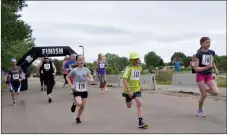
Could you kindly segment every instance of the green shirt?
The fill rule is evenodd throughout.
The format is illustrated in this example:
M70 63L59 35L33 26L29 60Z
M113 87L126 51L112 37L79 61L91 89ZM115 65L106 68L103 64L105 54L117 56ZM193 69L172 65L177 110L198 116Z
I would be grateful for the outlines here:
M130 65L126 67L122 77L123 79L127 79L128 85L130 89L133 93L140 91L140 76L142 69L142 67L138 66L139 65L135 66ZM125 87L124 92L124 93L128 93L127 89Z

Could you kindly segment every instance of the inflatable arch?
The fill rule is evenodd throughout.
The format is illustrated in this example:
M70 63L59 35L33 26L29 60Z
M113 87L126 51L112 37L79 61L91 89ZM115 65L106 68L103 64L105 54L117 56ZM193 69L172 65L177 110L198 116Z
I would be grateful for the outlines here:
M73 49L68 46L45 46L41 47L34 47L27 52L17 63L17 66L20 66L25 74L26 74L26 79L22 81L21 87L21 91L24 91L28 89L27 70L28 68L37 58L42 57L47 53L49 56L50 57L66 56L67 55L74 54L78 55L77 54Z

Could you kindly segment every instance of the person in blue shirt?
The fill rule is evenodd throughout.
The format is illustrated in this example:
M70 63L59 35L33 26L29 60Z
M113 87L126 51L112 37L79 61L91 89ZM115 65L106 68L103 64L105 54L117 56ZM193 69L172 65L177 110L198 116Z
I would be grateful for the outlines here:
M71 54L70 59L71 60L68 60L65 64L65 70L69 71L67 72L70 73L72 71L73 67L74 64L75 66L76 62L76 55L75 54Z
M76 61L76 55L75 54L71 54L70 57L70 59L66 62L64 67L66 72L67 71L68 71L68 75L73 69L74 67L75 69ZM73 83L73 78L70 78L71 83ZM73 94L72 90L71 93L72 94Z
M172 64L174 64L175 73L178 74L179 74L181 70L181 66L183 63L181 60L181 58L177 57L172 61Z

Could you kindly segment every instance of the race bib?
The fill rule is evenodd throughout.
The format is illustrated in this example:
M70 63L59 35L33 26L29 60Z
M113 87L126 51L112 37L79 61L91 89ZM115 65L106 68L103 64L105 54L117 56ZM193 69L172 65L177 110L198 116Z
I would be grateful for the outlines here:
M194 67L195 66L195 62L192 62L192 66Z
M208 65L212 63L213 61L213 56L211 55L203 55L202 58L202 64L204 65Z
M76 82L76 91L83 92L83 91L87 91L87 83L85 82Z
M50 68L50 64L44 64L44 68L45 70L49 70Z
M131 75L130 81L131 80L139 80L140 76L140 70L132 70Z
M99 64L100 68L105 68L105 64L104 63L100 63L102 64Z
M18 80L19 78L19 74L13 74L13 78L14 80Z

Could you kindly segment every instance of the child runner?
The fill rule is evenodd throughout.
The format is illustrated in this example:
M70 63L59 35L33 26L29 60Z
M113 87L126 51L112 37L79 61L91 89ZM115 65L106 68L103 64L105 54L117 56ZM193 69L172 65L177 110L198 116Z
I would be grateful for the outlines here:
M70 59L71 60L68 60L65 64L65 69L69 71L67 72L70 73L73 68L73 67L76 63L76 55L75 54L71 54ZM71 83L73 83L73 79L71 77L70 79ZM73 94L73 91L71 91L71 94Z
M137 112L139 121L138 126L140 128L147 127L148 125L148 124L143 122L142 113L142 96L141 92L142 90L140 84L140 74L143 68L138 65L139 61L139 55L136 53L131 53L130 55L130 59L131 65L130 65L126 67L122 77L123 77L123 82L125 86L125 88L123 94L122 94L125 98L126 102L126 106L129 108L131 108L132 100L134 99L136 103L137 107Z
M96 71L97 69L98 77L100 82L100 86L102 94L104 94L104 89L107 90L106 85L106 66L107 66L104 61L103 58L102 54L100 53L98 56L98 61Z
M219 90L216 83L213 78L212 75L212 68L214 68L216 72L217 76L219 73L219 71L218 71L214 62L214 58L215 53L214 51L209 49L210 45L210 38L208 37L202 37L200 40L200 44L201 46L196 55L195 67L196 75L196 80L198 85L200 89L200 93L199 108L196 114L196 115L201 117L205 117L206 115L203 110L203 107L204 101L207 95L206 92L211 94L215 96L218 95ZM206 83L209 88L210 89L206 89Z
M195 53L192 57L192 61L190 62L190 66L192 70L192 74L195 74L196 73L194 68L195 66L196 57Z
M19 96L19 94L21 87L21 82L23 77L22 76L23 72L21 67L17 66L16 65L16 59L12 59L12 66L9 70L7 74L5 76L5 82L8 82L8 77L10 78L9 81L11 96L13 100L13 105L17 105L16 104L15 94Z
M68 55L66 55L64 62L63 60L62 68L63 76L65 81L63 85L63 89L65 86L65 85L69 84L68 83L66 79L67 74L68 76L69 70L67 67L65 70L65 65L68 60L69 62L70 56Z
M89 69L85 67L84 66L85 60L84 56L80 55L76 58L78 58L77 63L77 67L72 70L66 77L70 87L73 91L74 99L71 109L72 112L74 113L76 109L76 106L80 107L77 114L76 121L77 123L81 123L80 117L84 109L86 102L86 100L88 96L87 85L87 81L94 81ZM73 83L71 83L70 78L73 78Z

